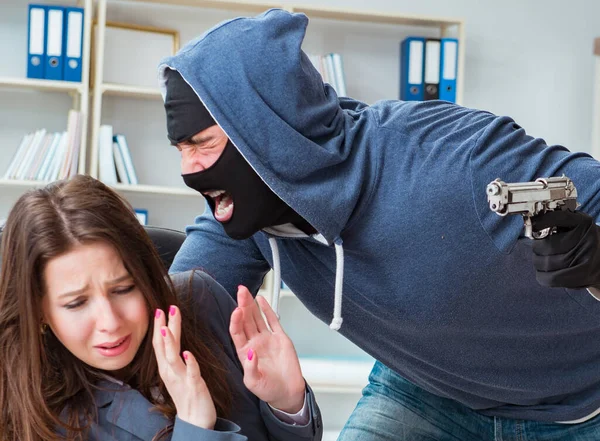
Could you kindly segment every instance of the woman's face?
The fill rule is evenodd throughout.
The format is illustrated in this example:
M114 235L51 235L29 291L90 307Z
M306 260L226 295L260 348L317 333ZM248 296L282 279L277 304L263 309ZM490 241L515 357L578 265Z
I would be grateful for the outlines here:
M148 330L149 318L145 298L126 269L120 256L111 245L101 242L94 242L77 246L70 251L49 261L43 274L46 290L42 304L43 319L61 343L74 355L86 364L103 370L114 371L124 368L133 360Z

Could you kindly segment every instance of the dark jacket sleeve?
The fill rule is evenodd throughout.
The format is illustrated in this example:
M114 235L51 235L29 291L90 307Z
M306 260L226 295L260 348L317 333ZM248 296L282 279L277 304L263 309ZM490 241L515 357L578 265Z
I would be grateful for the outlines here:
M214 430L210 430L202 428L186 422L176 417L172 434L171 441L195 441L199 440L206 441L247 441L247 437L239 433L240 427L230 421L218 418L216 422Z
M286 440L308 440L317 441L321 440L323 432L321 414L311 388L307 385L307 399L310 417L306 425L288 424L279 420L273 413L267 403L261 400L261 414L268 430L273 440L281 441Z
M200 270L208 274L222 285L231 296L235 300L238 284L244 284L255 296L258 291L270 266L261 253L253 239L241 240L233 240L225 234L223 228L213 217L209 210L203 215L197 217L195 223L186 228L186 239L177 254L169 270L171 274L193 270Z
M197 305L201 319L207 320L210 328L223 347L225 354L235 365L238 370L239 384L238 386L245 389L243 382L243 369L238 357L229 333L229 326L231 314L237 306L231 297L213 278L201 271L194 271L171 275L176 287L181 287L182 282L189 285L191 279L191 294L194 298L193 304ZM309 408L309 422L304 426L288 424L279 420L273 413L267 403L260 401L260 413L271 440L276 441L319 441L322 437L322 424L321 415L312 390L307 385L307 397Z

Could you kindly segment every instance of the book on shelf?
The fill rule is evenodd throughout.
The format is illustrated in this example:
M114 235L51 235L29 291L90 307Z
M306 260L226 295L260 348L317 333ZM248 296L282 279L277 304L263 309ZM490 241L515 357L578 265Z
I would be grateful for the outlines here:
M138 180L125 136L120 134L114 134L112 125L102 125L99 130L98 149L99 179L109 185L113 185L118 183L134 185L138 185Z
M345 78L343 66L342 57L339 53L328 53L330 54L320 55L308 54L309 59L322 76L324 82L330 84L335 90L338 96L347 96Z
M69 178L77 174L81 139L81 112L74 110L70 110L68 115L67 130L63 132L50 133L45 129L40 129L24 135L3 177L10 180L53 181L59 179Z
M114 135L113 141L117 144L125 170L129 184L134 185L138 185L138 179L135 170L130 152L125 136L120 134Z

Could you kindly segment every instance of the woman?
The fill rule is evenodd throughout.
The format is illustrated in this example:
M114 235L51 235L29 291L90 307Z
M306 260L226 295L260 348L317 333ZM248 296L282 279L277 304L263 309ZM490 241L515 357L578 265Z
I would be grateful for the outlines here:
M202 272L176 275L171 281L153 245L128 204L102 183L90 177L80 176L28 192L19 199L9 214L2 238L0 284L0 435L3 440L37 441L58 439L133 440L319 440L322 432L319 410L303 378L295 350L268 304L262 298L258 300L268 322L267 326L247 289L239 286L237 308L230 296L214 281Z

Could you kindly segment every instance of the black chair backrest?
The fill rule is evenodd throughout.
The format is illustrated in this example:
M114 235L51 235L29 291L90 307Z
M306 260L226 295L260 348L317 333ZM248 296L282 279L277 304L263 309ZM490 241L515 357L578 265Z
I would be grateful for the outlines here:
M144 226L156 248L167 270L170 268L174 258L185 239L185 233L180 231L167 228L152 226ZM0 228L0 243L2 239L2 231ZM0 254L0 268L2 263Z
M175 256L179 250L185 239L186 235L180 231L162 227L149 226L145 226L146 231L149 235L155 246L167 270L170 268Z

